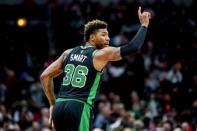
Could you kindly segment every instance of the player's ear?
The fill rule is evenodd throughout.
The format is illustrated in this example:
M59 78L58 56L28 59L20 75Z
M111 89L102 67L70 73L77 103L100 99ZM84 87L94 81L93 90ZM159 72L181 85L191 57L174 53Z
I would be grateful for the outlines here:
M95 37L95 35L93 34L90 35L90 40L93 41L94 41Z

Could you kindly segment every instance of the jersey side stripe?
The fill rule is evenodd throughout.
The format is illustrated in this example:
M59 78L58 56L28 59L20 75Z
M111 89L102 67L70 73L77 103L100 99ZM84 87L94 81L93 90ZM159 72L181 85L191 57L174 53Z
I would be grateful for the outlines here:
M91 106L94 98L95 98L99 84L101 78L102 72L97 72L96 77L94 81L93 86L91 88L90 93L88 97L87 102L87 104L88 102Z

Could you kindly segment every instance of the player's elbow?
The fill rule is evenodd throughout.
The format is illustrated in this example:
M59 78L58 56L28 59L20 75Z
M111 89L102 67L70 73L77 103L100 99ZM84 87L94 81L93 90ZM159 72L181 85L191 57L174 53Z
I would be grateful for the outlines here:
M45 80L43 79L46 79L48 76L44 71L40 76L40 80L41 82Z

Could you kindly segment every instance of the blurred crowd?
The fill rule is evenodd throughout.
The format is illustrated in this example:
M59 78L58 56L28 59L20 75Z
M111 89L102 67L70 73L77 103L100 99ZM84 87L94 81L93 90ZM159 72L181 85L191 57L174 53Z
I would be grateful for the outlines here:
M42 52L36 49L32 53L31 49L32 45L23 45L23 50L18 50L12 46L7 46L6 50L0 49L8 55L1 54L0 58L0 131L50 131L52 130L48 123L48 109L49 105L39 81L40 72L56 59L63 50L76 46L83 42L83 24L89 20L98 18L105 21L109 24L110 46L120 46L125 44L134 36L140 25L137 16L137 10L140 4L141 8L151 12L152 17L145 42L140 52L134 55L129 56L118 62L112 62L107 65L101 87L101 92L95 104L94 114L94 131L197 131L197 32L197 17L194 13L196 9L197 2L190 0L107 0L100 1L98 0L89 0L91 1L81 0L77 1L71 0L58 0L48 7L50 11L50 39L43 37L43 39L52 40L51 45L46 48ZM55 88L55 92L58 93L62 75L54 80ZM32 5L37 9L40 5ZM5 36L1 34L1 40Z

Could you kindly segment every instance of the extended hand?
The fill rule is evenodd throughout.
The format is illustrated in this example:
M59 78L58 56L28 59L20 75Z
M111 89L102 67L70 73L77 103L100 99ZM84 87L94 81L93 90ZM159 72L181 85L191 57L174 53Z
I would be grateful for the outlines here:
M141 7L139 7L138 11L138 15L140 22L142 26L148 27L149 23L149 18L150 20L151 16L150 12L144 11L142 14L141 9Z

